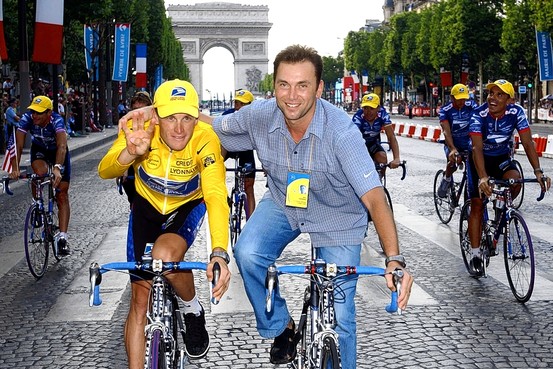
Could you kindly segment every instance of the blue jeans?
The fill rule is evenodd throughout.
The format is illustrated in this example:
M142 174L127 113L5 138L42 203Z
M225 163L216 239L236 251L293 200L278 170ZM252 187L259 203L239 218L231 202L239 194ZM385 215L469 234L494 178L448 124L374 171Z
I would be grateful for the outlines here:
M289 323L290 315L285 302L277 290L272 311L267 313L265 307L265 279L268 266L274 263L281 254L286 246L300 235L300 230L291 228L283 210L276 205L271 198L264 198L258 205L247 222L235 246L234 255L244 282L246 292L255 313L258 331L262 337L273 338L281 334ZM336 330L339 335L339 342L341 353L343 369L354 369L356 365L356 337L355 306L354 299L357 281L357 277L349 277L348 281L340 286L335 296L335 309L337 324ZM361 244L317 248L317 257L324 259L328 262L343 265L359 265Z

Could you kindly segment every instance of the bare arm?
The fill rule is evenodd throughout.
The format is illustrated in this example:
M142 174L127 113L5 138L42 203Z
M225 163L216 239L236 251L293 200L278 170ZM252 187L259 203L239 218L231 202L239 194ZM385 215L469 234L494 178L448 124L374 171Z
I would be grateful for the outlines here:
M393 154L393 160L391 163L390 167L393 169L398 167L400 163L400 160L399 145L396 138L395 134L391 125L384 126L384 130L387 136L388 141Z
M388 204L382 187L377 187L364 194L361 198L363 203L369 211L382 245L383 250L386 256L394 256L400 254L397 232L392 212ZM409 298L413 281L412 276L404 269L404 276L402 280L402 287L398 300L398 304L401 309L405 309L407 305ZM386 272L391 272L398 268L402 268L399 262L391 261L386 267ZM395 290L393 279L391 274L387 274L386 277L388 289Z

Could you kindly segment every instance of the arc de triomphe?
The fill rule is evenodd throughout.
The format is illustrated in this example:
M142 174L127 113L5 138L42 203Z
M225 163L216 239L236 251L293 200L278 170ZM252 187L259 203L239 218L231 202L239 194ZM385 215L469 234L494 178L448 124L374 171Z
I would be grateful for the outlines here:
M208 50L214 47L222 47L230 51L234 59L234 76L235 88L246 88L256 95L260 95L264 92L259 90L259 82L264 78L268 71L268 33L272 25L268 20L268 6L264 5L254 6L220 2L189 5L170 5L167 9L168 15L171 19L173 31L181 43L183 50L185 61L189 68L191 82L202 96L204 91L202 77L203 57Z

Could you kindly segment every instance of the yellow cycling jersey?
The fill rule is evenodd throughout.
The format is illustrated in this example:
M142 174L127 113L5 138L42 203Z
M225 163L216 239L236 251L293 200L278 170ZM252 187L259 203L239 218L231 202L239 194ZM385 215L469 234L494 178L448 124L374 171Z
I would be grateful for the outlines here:
M218 247L227 248L228 240L228 223L229 209L227 201L226 171L221 153L221 143L210 125L199 121L194 128L193 135L184 149L180 151L173 151L164 143L160 135L159 126L155 128L149 152L128 165L123 165L117 161L119 156L126 146L126 140L124 132L120 131L116 140L110 149L100 162L98 168L99 177L106 179L119 177L132 165L135 171L135 186L137 192L162 214L168 214L189 201L203 198L206 205L211 236L212 247ZM128 127L132 127L131 121Z

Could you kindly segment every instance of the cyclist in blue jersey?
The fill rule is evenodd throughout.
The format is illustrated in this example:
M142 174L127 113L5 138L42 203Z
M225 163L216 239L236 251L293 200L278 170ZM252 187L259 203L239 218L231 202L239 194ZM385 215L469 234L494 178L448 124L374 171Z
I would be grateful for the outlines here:
M67 135L63 117L54 111L52 102L47 96L36 96L33 100L26 113L20 119L16 133L16 142L17 154L16 158L12 158L12 165L14 169L9 177L15 179L19 178L20 172L19 164L25 141L25 137L28 132L32 136L30 153L31 165L33 172L39 175L48 174L48 164L53 166L54 183L53 184L57 191L56 197L57 201L60 231L57 242L60 255L68 255L70 251L67 241L67 233L70 215L70 209L68 192L71 172L70 155L67 145Z
M444 178L442 180L438 189L438 196L444 198L447 194L447 190L451 184L452 175L457 169L457 165L462 158L455 155L461 152L468 152L470 147L469 130L470 119L473 111L477 106L476 102L469 98L468 87L463 84L455 84L451 90L451 101L440 108L439 115L439 120L445 140L444 146L444 150L447 160Z
M228 158L233 158L238 160L238 165L243 167L250 162L253 172L246 174L244 184L246 195L248 210L247 215L247 220L256 207L254 188L255 178L255 159L253 150L249 150L237 152L228 152L223 148L222 153L225 160ZM241 89L236 92L234 103L234 108L224 111L221 115L231 114L243 107L252 103L254 99L253 94L247 90Z
M468 175L468 186L471 199L471 211L468 224L468 231L472 249L472 256L470 264L474 274L481 274L483 269L479 246L482 231L481 220L484 209L481 194L491 197L492 189L488 181L490 177L501 179L520 178L520 174L512 162L510 153L512 137L515 129L517 130L528 159L541 186L544 191L550 189L551 181L544 173L540 166L539 158L533 142L529 125L526 115L520 106L512 103L515 95L514 89L511 83L503 79L487 84L488 93L487 102L475 109L470 122L469 133L472 144L472 152L469 158L470 169ZM520 190L520 186L513 186L513 199Z
M354 115L352 120L362 133L367 148L371 157L375 163L382 164L387 164L387 155L381 144L380 134L383 129L386 134L389 145L393 154L393 159L390 164L390 168L394 169L398 167L400 163L400 159L399 146L393 130L391 119L389 114L384 107L380 106L380 97L376 94L372 93L363 96L361 103L361 107ZM384 174L385 168L384 166L381 175Z

